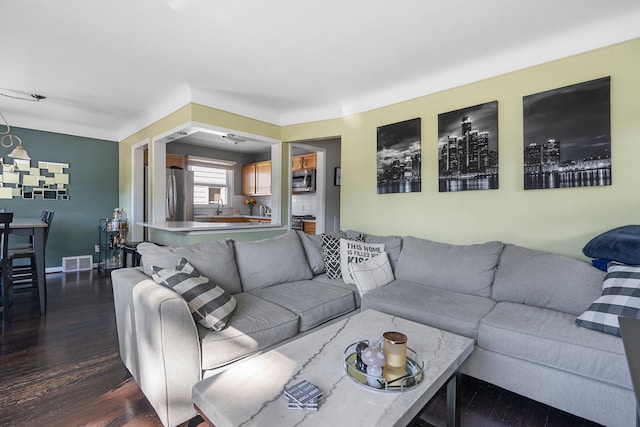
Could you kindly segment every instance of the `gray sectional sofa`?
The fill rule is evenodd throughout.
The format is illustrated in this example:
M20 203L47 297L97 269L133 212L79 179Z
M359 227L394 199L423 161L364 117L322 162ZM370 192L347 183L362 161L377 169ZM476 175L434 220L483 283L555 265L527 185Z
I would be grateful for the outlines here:
M144 267L113 270L112 277L120 355L165 425L177 425L196 415L191 402L191 385L244 357L262 351L361 309L376 309L472 338L477 345L463 368L464 373L606 426L632 426L635 419L635 402L621 338L577 326L574 320L600 296L604 273L582 261L499 242L470 245L453 245L412 237L364 235L364 242L384 244L395 278L390 284L368 291L361 297L356 286L328 276L320 237L292 231L284 235L259 241L236 242L228 240L211 241L180 247L161 247L147 242L138 247ZM216 333L195 322L183 297L150 279L152 265L172 269L181 257L187 259L201 273L233 295L238 305L226 328ZM348 237L359 233L347 232Z

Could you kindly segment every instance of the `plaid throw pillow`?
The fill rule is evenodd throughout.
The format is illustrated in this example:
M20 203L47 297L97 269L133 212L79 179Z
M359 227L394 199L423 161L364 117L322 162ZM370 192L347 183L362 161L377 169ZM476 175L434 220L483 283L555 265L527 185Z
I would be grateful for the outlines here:
M614 335L621 336L618 320L618 316L640 319L640 266L631 266L614 263L610 263L603 282L602 296L592 303L588 310L579 316L575 321L579 326Z
M322 248L324 259L326 273L329 279L340 279L342 276L340 246L340 239L346 237L345 233L341 233L337 235L322 234L321 236ZM364 235L358 234L350 238L347 240L364 241Z
M153 272L152 277L156 282L172 289L185 299L195 320L206 328L220 331L225 327L236 308L236 299L222 288L210 282L208 278L200 275L197 271L185 258L181 258L177 266L173 269L154 266L152 268Z

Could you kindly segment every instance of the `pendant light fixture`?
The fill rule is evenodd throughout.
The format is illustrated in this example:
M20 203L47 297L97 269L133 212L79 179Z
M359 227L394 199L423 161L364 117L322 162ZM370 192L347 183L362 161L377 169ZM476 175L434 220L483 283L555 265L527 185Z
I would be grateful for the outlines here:
M24 148L20 139L20 138L14 135L6 135L10 137L11 141L11 145L13 145L13 141L16 140L18 141L18 145L12 152L8 154L8 157L25 160L30 160L30 158L28 154Z
M31 160L25 149L20 138L12 133L11 132L11 128L1 111L0 116L2 120L0 123L0 129L3 126L7 128L4 131L0 130L0 145L5 148L12 148L16 142L17 146L8 155L8 157L24 160ZM10 98L35 102L39 102L41 100L47 98L44 96L31 93L30 98L21 97L0 93L0 95Z

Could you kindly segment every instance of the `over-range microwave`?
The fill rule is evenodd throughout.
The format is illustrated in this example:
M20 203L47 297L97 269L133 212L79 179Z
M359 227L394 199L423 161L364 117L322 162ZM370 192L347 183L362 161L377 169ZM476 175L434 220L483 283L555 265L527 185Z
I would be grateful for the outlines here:
M316 191L316 169L307 169L305 170L298 170L292 172L292 193L307 193Z

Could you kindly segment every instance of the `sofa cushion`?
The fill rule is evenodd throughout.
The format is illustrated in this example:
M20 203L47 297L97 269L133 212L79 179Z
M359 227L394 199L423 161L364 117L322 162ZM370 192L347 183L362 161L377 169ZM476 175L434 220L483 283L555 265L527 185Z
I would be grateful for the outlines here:
M373 258L385 252L385 245L378 243L369 243L341 238L340 244L341 271L343 282L353 284L356 283L348 268L350 263L359 263Z
M302 244L310 267L314 275L318 275L325 272L324 256L322 250L322 243L320 235L311 235L299 230L297 230L298 237L300 238Z
M402 248L395 272L396 279L418 283L438 288L484 297L491 297L491 288L503 244L496 241L481 244L463 245L454 245L408 236L403 239Z
M314 276L310 268L301 242L295 231L292 230L283 235L256 241L238 241L234 242L236 261L243 288L245 292L282 283L309 279Z
M576 323L580 326L621 337L618 316L640 319L640 266L633 266L611 263L609 267L603 283L602 296L592 303L588 310L583 313L576 319Z
M172 268L176 266L181 258L185 258L203 275L230 293L235 294L242 291L234 254L232 240L212 240L184 246L159 246L153 243L145 242L138 244L137 250L141 255L141 259L145 274L149 276L153 273L151 267L156 266L166 268Z
M298 319L297 315L279 306L247 293L242 293L235 296L237 303L237 308L227 328L219 332L212 331L198 326L199 335L201 339L202 365L203 370L213 369L255 352L269 347L296 335L298 331Z
M473 339L477 338L479 322L494 307L495 302L489 298L449 291L412 282L396 280L386 286L367 292L362 298L361 310L372 309L401 317L441 329Z
M340 287L348 290L352 292L354 296L354 300L356 308L359 308L361 303L361 298L358 290L355 284L346 284L341 278L337 279L330 279L326 273L315 276L312 280L313 281L323 285L323 283L327 284Z
M387 253L383 253L369 260L358 263L349 263L348 270L356 285L360 296L371 290L387 285L394 280L393 272L390 265Z
M353 293L346 289L326 284L319 286L317 282L306 280L303 281L291 282L251 291L251 294L281 306L299 315L299 332L306 331L324 322L354 310L355 306Z
M213 283L207 278L201 275L197 271L186 259L182 258L174 269L170 269L154 266L152 268L154 272L152 276L155 281L172 289L184 298L195 320L204 327L218 331L223 330L236 308L236 300L232 295L219 286Z
M492 296L494 300L512 302L553 309L576 315L580 314L588 308L591 303L601 295L601 289L604 272L595 268L588 263L563 256L526 248L506 243L498 266L494 283Z
M478 345L488 350L558 369L592 379L630 389L631 385L621 338L578 327L575 322L575 316L555 310L501 301L480 323Z

